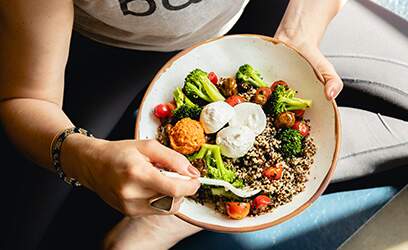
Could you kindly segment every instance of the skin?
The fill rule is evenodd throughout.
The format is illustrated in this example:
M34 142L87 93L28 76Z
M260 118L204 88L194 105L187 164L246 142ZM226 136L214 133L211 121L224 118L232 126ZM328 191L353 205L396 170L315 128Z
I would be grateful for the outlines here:
M325 84L325 94L328 100L333 100L341 91L343 87L343 82L336 72L332 64L324 57L319 48L320 42L329 23L345 4L348 0L321 1L323 0L291 0L283 18L275 34L275 37L295 47L305 58L309 60L316 70L323 76Z
M8 135L15 145L28 157L36 163L53 171L49 153L50 145L54 136L65 128L72 127L72 123L62 110L65 65L66 65L73 22L73 4L71 0L42 0L32 1L16 0L12 1L0 0L0 39L5 42L0 42L0 119ZM85 186L94 191L106 202L126 215L135 216L161 213L148 206L148 199L163 193L174 197L181 197L194 194L199 187L199 183L195 178L188 181L165 177L154 166L159 166L192 177L198 177L199 173L184 156L152 140L148 141L107 141L77 134L68 137L62 146L61 159L63 168L67 176L76 178ZM176 205L171 213L175 212L179 204Z
M29 158L37 164L53 171L49 153L50 145L55 135L64 129L74 126L62 109L64 82L64 75L73 23L73 0L38 0L34 1L16 0L0 0L0 98L0 120L12 142ZM159 249L166 249L179 240L199 230L195 227L181 221L174 216L167 216L161 219L154 215L161 214L148 206L148 199L163 194L178 197L176 204L171 213L177 211L182 197L194 194L199 187L199 182L195 179L199 174L184 156L161 145L155 141L137 141L133 140L111 141L87 137L77 134L68 137L63 145L61 153L62 166L67 176L76 178L85 186L95 192L110 205L128 216L110 232L104 246L110 249L131 249L144 244ZM281 24L276 32L275 37L296 47L315 67L323 76L326 84L325 93L329 100L335 98L342 89L343 84L333 67L321 53L318 47L327 25L340 9L344 2L340 0L327 1L317 0L291 0ZM165 168L194 178L189 181L165 177L153 166ZM143 237L146 233L152 237Z

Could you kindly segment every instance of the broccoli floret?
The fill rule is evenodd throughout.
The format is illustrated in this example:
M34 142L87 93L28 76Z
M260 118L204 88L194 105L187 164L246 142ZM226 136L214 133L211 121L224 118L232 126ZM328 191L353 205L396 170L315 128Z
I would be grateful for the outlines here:
M284 156L289 158L293 157L298 156L302 153L303 149L303 145L302 142L304 137L302 136L298 130L290 129L292 128L286 128L288 129L284 129L279 132L277 138L282 141L281 142L281 151L283 152Z
M257 88L262 87L268 87L268 85L262 78L259 72L252 67L252 66L248 64L243 64L245 65L240 66L237 73L236 74L236 78L241 84L244 83L248 83Z
M236 177L236 173L232 170L227 168L224 164L222 159L220 147L218 145L204 144L201 148L199 152L190 157L190 160L200 159L204 159L206 163L208 170L208 176L212 178L217 179L223 180L233 184L234 186L239 187L243 187L243 182Z
M273 92L270 97L265 107L267 111L271 111L275 116L283 112L294 110L303 110L311 106L312 102L311 100L304 99L295 97L296 91L281 85L278 85Z
M174 99L176 103L176 108L173 112L173 122L175 122L184 118L188 117L192 119L198 119L202 110L202 108L194 103L186 97L180 88L176 88L176 89L173 94Z
M208 78L208 74L200 69L195 69L186 76L185 80L183 90L188 97L194 101L198 101L201 99L207 102L224 101L225 99L221 93L220 93L216 87Z

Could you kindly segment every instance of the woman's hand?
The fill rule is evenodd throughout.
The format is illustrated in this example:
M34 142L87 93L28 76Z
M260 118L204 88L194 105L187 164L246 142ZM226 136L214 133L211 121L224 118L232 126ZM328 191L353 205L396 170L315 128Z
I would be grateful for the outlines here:
M337 73L333 65L327 60L318 47L310 44L299 44L293 43L293 40L290 40L286 37L278 36L275 37L297 49L299 53L303 55L323 77L325 85L325 95L328 100L332 100L338 96L341 91L343 87L343 83L341 79Z
M320 0L291 0L279 27L275 35L275 37L297 49L313 66L324 78L325 86L325 94L328 100L336 98L343 88L343 83L333 66L324 56L319 49L319 44L322 37L327 26L332 19L338 12L347 0L322 1Z
M170 213L176 212L181 202L182 197L192 195L196 192L200 185L196 178L200 174L184 156L162 145L154 140L145 140L137 141L133 140L115 141L109 141L90 138L80 135L71 135L64 143L61 156L62 164L67 176L76 178L84 185L97 193L105 202L126 215L137 216L161 213L149 206L149 198L165 194L176 198L176 204ZM181 180L164 176L156 167L164 168L194 178L190 180Z

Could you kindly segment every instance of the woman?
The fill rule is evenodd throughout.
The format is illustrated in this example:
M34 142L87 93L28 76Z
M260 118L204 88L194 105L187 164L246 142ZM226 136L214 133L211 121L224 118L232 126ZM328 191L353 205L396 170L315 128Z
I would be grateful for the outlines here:
M97 193L106 203L128 216L106 238L106 248L131 249L165 249L199 229L178 220L175 216L156 217L165 213L149 207L149 199L163 194L176 197L176 204L169 213L175 213L183 197L194 194L200 185L195 178L200 174L183 156L153 141L136 140L110 141L103 139L115 122L110 120L107 125L94 125L98 139L67 130L75 125L62 109L64 93L64 78L70 83L75 80L86 84L80 76L64 75L70 46L71 35L75 17L75 28L84 35L101 43L129 49L148 51L173 51L183 49L197 42L226 33L239 18L248 1L242 0L217 1L213 0L164 1L152 0L137 1L133 0L68 0L8 1L2 0L0 7L1 30L0 59L0 117L7 135L20 151L37 164L53 171L56 165L58 175L68 178L73 185L77 182ZM274 36L295 47L309 60L325 79L325 95L330 100L334 99L342 89L343 83L333 67L321 53L318 46L328 24L341 8L345 1L292 0L288 5L286 12ZM145 86L134 86L121 80L121 74L133 74L131 69L123 71L120 53L132 53L125 50L113 50L109 48L106 55L108 60L118 60L119 67L112 62L106 70L120 73L110 80L112 85L98 86L84 98L90 98L95 101L95 107L82 107L74 112L70 110L71 104L64 105L76 123L87 129L87 122L92 125L92 116L99 112L106 112L97 106L117 107L113 115L120 116L126 107L126 103L117 104L116 100L108 98L107 93L115 95L115 85L125 83L124 87L132 87L128 95L133 95ZM137 69L139 82L146 84L150 80L143 74L158 67L164 58L155 60L152 52L139 52L145 60L138 63L142 68ZM178 180L162 176L154 166L168 168L181 174L193 177L190 181ZM60 148L55 147L55 138L61 138L62 131L68 134ZM65 95L80 96L84 93L73 93L67 84ZM50 155L50 147L61 160L55 163ZM74 67L90 67L80 63ZM96 59L105 56L94 54ZM97 93L105 93L106 99ZM102 69L99 74L106 75ZM98 63L95 58L91 63Z

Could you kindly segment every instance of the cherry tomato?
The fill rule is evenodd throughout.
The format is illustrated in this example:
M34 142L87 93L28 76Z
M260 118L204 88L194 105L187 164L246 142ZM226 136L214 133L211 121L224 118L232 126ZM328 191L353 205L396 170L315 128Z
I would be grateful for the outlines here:
M242 219L248 215L250 210L250 204L245 202L226 202L226 209L227 213L230 218L239 220Z
M245 101L241 96L235 95L234 96L230 96L230 97L226 99L226 101L229 105L234 106L243 102L245 102Z
M253 207L256 209L266 207L271 203L271 199L268 196L264 195L260 195L256 197L253 201Z
M299 131L301 135L305 137L309 135L310 131L310 127L304 122L300 121L296 121L294 125L293 124L292 129L297 130Z
M283 167L285 163L284 162L280 162L280 163L275 164L275 166L269 167L265 169L264 168L263 175L266 177L271 180L277 180L281 178L282 177Z
M287 88L288 88L288 84L284 81L283 80L280 80L276 81L272 84L270 88L271 88L272 92L275 90L278 85L281 85Z
M208 75L209 80L215 85L217 85L218 81L218 79L217 75L213 72L209 72Z
M154 109L154 115L158 118L160 119L170 117L172 114L171 109L168 104L158 104Z
M262 95L266 97L267 100L272 92L273 91L269 88L267 87L261 87L259 88L258 88L255 94L256 95Z
M295 114L296 118L302 118L305 112L305 110L293 110L292 112Z

